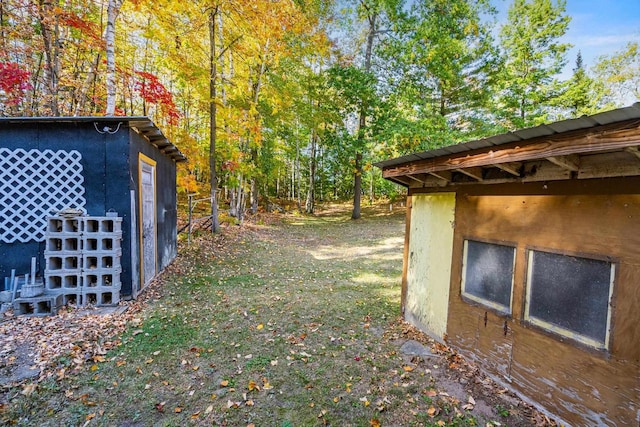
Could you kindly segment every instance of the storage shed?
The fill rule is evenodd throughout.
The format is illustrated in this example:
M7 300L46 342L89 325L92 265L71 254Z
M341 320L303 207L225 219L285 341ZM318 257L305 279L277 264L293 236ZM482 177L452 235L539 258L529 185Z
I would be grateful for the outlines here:
M405 319L440 341L448 343L508 388L569 425L640 425L640 103L630 107L526 129L380 162L384 177L408 188L408 196L401 305Z
M21 117L17 118L0 118L0 278L8 277L13 268L20 274L30 271L31 257L37 257L38 274L43 275L46 267L45 254L47 250L45 239L48 218L65 209L77 209L84 215L99 218L118 218L104 223L111 224L110 234L102 236L100 222L95 222L96 229L83 231L105 239L117 236L117 256L121 266L121 295L133 297L176 257L177 251L177 218L176 163L187 160L148 117ZM72 232L76 234L65 240L79 254L83 243L77 244L71 237L83 235L75 224L73 230L59 229L60 233ZM78 268L79 274L83 272L77 264L68 268ZM84 244L97 244L85 239ZM83 286L74 279L73 285ZM86 222L89 229L94 222Z

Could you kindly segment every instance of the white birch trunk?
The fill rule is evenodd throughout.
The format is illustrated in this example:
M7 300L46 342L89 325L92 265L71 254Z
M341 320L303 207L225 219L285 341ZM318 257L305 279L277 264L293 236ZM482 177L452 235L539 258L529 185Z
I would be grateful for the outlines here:
M115 114L116 98L116 86L115 63L115 25L118 14L124 0L109 0L108 4L107 21L105 38L106 44L106 51L107 69L106 80L107 102L105 114L109 116Z

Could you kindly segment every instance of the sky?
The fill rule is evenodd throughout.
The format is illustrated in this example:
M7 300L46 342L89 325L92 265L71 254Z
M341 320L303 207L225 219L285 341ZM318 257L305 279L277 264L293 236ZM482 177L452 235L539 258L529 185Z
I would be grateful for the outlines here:
M562 40L573 45L568 55L568 63L561 78L568 78L575 65L575 60L579 50L582 54L584 66L588 69L595 64L598 58L603 55L611 55L622 50L629 42L634 41L640 42L640 0L566 0L566 12L572 18L567 32ZM505 20L511 0L493 0L494 5L498 8L499 12L498 22Z

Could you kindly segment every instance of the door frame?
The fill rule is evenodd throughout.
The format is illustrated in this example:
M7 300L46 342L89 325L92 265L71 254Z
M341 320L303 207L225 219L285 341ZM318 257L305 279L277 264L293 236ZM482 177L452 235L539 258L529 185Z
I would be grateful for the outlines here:
M151 167L153 188L153 219L154 257L154 273L157 272L157 253L158 249L157 228L157 193L156 188L157 184L156 175L156 168L157 162L142 153L139 153L138 160L138 180L139 202L139 225L140 279L140 291L146 286L149 280L145 281L145 267L143 226L144 222L143 178L142 180L144 166Z

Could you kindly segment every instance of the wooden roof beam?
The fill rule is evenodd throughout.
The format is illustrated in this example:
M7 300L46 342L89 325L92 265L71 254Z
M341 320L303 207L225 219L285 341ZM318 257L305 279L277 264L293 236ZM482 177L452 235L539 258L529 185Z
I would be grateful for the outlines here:
M428 172L430 176L431 175L447 183L451 182L452 178L452 172L448 171L435 171L433 172Z
M406 175L406 177L421 184L425 184L423 183L426 182L412 175Z
M474 168L456 169L455 170L455 171L463 174L468 176L477 181L481 182L484 180L481 167L472 167Z
M502 163L491 165L502 170L516 177L520 177L521 176L520 171L522 164L518 162L514 163Z
M565 156L552 156L545 158L550 162L562 168L573 172L577 172L580 168L580 159L578 155L569 155Z

